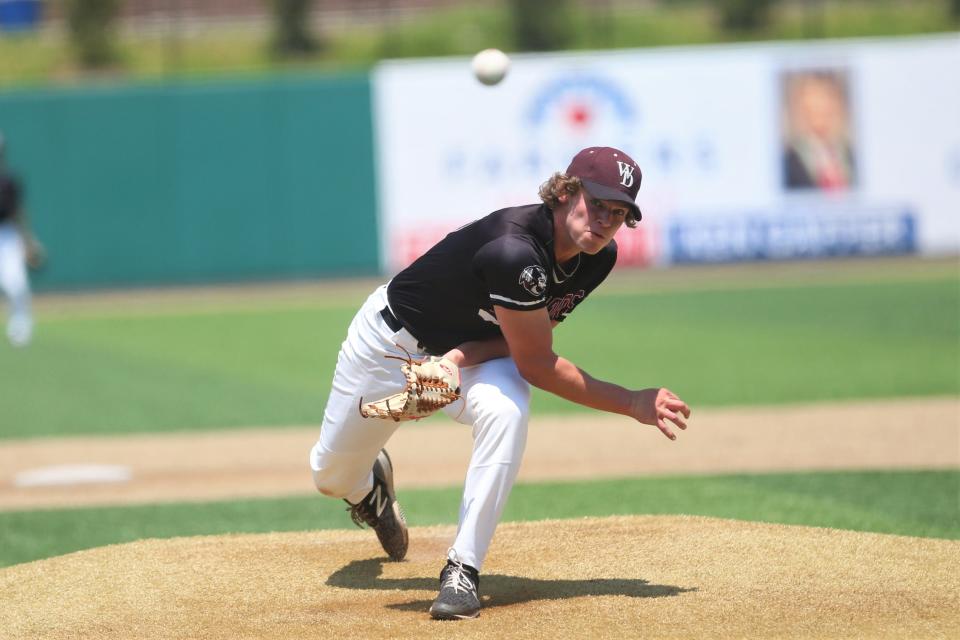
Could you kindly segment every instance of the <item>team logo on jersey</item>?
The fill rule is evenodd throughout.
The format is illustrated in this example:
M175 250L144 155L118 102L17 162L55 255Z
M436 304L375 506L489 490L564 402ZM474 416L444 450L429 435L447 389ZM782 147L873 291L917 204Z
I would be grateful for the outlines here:
M538 298L544 294L547 284L547 277L543 268L537 265L532 265L525 268L522 272L519 279L519 284L528 292L532 295Z
M633 172L635 167L627 163L621 161L617 161L618 167L619 167L620 183L624 186L628 188L632 187L634 180Z

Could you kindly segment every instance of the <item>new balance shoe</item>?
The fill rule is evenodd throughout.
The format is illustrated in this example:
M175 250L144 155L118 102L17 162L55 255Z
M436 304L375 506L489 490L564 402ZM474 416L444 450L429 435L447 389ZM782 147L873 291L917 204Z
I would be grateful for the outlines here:
M481 606L478 593L479 581L479 573L477 569L459 561L456 552L451 549L446 566L442 570L440 577L440 591L438 596L432 604L429 611L432 617L439 620L451 620L475 618L479 616Z
M362 528L365 523L374 530L383 548L391 559L399 561L405 557L408 547L408 532L404 514L396 498L393 482L393 470L392 463L386 451L381 449L373 465L373 488L361 502L355 505L345 500L349 506L348 510L354 523Z

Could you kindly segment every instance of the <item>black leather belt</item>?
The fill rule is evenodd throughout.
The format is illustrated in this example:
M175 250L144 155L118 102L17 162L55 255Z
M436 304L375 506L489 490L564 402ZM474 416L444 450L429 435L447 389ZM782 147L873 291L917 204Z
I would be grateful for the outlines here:
M387 305L384 308L380 310L380 314L383 319L389 328L395 332L399 332L404 327L391 311ZM418 339L417 348L420 350L425 350L423 345Z
M380 314L388 326L395 332L399 331L404 327L387 306L380 310Z

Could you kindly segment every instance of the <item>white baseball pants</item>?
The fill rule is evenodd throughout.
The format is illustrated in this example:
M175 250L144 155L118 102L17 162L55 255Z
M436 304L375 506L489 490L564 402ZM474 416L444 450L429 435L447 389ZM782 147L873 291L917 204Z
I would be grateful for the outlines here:
M11 303L6 331L9 341L16 346L23 346L30 342L33 326L31 307L31 295L27 276L25 256L25 245L17 227L13 222L0 223L0 288Z
M387 305L386 284L371 295L354 318L341 348L319 438L309 454L314 481L320 493L358 503L372 488L372 465L378 453L401 423L385 420L362 418L358 409L360 398L374 400L401 390L405 382L396 361L383 359L385 354L404 355L398 344L414 354L423 355L414 337L404 329L395 333L381 317L380 310ZM501 514L517 475L525 448L531 390L511 359L504 358L461 369L461 393L464 398L444 410L459 423L472 426L474 443L472 456L466 475L457 536L452 546L463 563L481 569Z

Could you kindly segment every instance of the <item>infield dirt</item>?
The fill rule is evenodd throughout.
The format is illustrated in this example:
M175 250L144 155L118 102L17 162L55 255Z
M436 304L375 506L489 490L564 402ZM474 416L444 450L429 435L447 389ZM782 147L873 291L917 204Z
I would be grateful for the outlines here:
M484 609L477 621L433 622L426 613L437 587L438 562L455 533L452 527L413 528L408 560L388 563L369 531L337 531L149 540L96 549L0 570L0 626L6 639L26 639L307 638L618 638L839 638L947 638L960 636L960 542L690 517L639 516L505 524L500 527L480 584Z
M959 468L960 464L960 398L939 397L770 407L695 410L688 430L671 443L652 427L640 425L626 418L592 413L536 418L532 423L520 478L520 482L587 479L669 474L825 470ZM306 456L318 433L317 426L175 434L6 441L0 449L0 510L315 494ZM471 448L470 430L443 418L401 427L387 445L395 464L398 489L429 486L459 486L467 467ZM131 479L126 483L21 487L16 484L17 474L62 464L118 465L130 469Z

